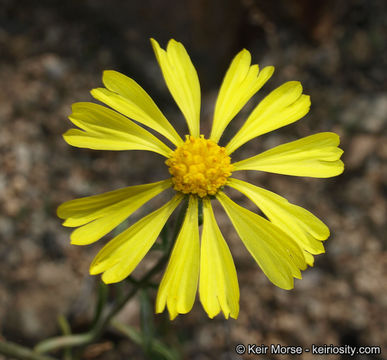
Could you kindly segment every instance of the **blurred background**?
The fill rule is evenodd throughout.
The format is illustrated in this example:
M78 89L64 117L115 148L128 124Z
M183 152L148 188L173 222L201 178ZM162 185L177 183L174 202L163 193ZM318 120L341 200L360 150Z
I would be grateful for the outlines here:
M199 74L202 90L202 132L208 135L217 92L232 57L244 47L251 52L254 64L276 66L273 77L230 125L224 138L230 137L243 122L249 112L263 96L285 81L298 79L313 101L310 113L298 122L251 141L235 153L235 159L240 159L276 145L321 131L334 131L341 135L346 170L340 177L328 179L309 179L247 171L240 177L277 193L313 212L331 228L331 236L326 243L326 253L316 257L315 266L303 273L303 280L297 280L293 291L280 290L270 283L243 246L221 208L215 214L234 256L241 290L240 313L238 320L208 319L198 300L192 312L169 323L165 314L156 316L157 337L178 350L184 359L240 359L233 350L238 343L296 345L329 344L358 346L375 345L383 347L383 355L352 357L356 359L383 359L387 350L387 258L386 249L387 227L387 90L386 85L387 3L382 0L335 1L331 0L211 0L164 1L160 0L125 1L79 0L56 1L0 0L0 193L0 337L27 346L32 346L44 338L60 334L57 322L58 315L67 316L75 332L83 331L93 311L97 278L88 275L89 262L110 236L94 245L79 247L69 245L70 229L64 228L56 215L56 208L61 202L126 186L160 180L168 175L159 155L143 152L111 152L72 148L60 137L71 125L67 119L74 101L93 101L88 90L101 86L102 70L115 69L133 78L146 89L180 133L186 132L184 121L166 88L148 39L153 36L164 47L171 37L184 43ZM99 342L86 348L84 359L142 359L146 356L136 344L110 330ZM119 315L120 321L139 328L139 302L134 298ZM154 257L151 253L139 266L139 273L148 267ZM253 210L254 206L238 194L232 194L238 202ZM144 206L144 213L157 206L157 202ZM299 359L314 358L304 353ZM154 304L155 290L151 295Z

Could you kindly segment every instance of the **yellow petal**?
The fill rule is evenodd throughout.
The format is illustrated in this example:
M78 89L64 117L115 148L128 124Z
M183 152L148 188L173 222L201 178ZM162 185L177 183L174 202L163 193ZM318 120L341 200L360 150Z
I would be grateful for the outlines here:
M189 56L182 44L172 39L168 43L166 51L161 48L156 40L151 39L152 46L167 86L175 101L184 115L189 128L190 134L195 137L199 137L200 133L200 106L201 102L200 93L200 86L198 76Z
M138 193L133 193L129 198L109 206L89 215L87 218L83 217L81 221L89 221L91 217L95 218L93 220L73 231L70 237L71 239L71 243L75 245L87 245L99 240L102 237L107 234L131 215L145 203L170 186L170 184L167 179L164 183L153 186L146 186L145 188L141 188L141 186L133 186Z
M171 321L180 313L184 314L190 311L193 305L195 299L199 274L199 238L198 215L198 201L196 196L190 196L189 203L185 218L181 229L173 249L167 268L160 285L157 296L156 303L156 313L162 312L166 305L169 310Z
M172 185L171 180L167 179L154 183L132 186L100 194L68 201L60 205L57 210L58 218L65 219L64 226L75 227L89 223L89 222L107 215L114 209L118 209L133 202L134 207L136 207L135 203L144 201L142 204L151 198L155 196Z
M219 191L217 198L224 208L240 237L248 250L270 281L280 288L287 289L293 288L293 277L301 278L300 268L302 270L306 269L306 264L303 251L296 242L279 228L260 216L236 204L223 193Z
M342 173L344 169L344 165L340 158L344 150L338 148L340 140L337 134L329 132L319 133L277 146L253 157L241 161L234 164L234 171L243 170L257 170L288 175L314 177L326 178L336 176Z
M226 318L230 317L237 319L239 311L239 288L235 266L229 249L221 233L214 216L210 200L203 198L203 226L201 242L200 267L200 273L199 290L201 303L211 319L217 315L221 310Z
M169 217L182 200L182 195L177 194L170 201L160 208L140 220L114 238L102 248L93 261L90 267L90 274L94 275L103 272L102 280L106 283L114 283L122 280L130 274L135 268L152 246L156 240Z
M306 262L309 266L313 267L314 265L314 259L313 255L306 251L304 251L304 254Z
M277 226L296 241L304 251L305 259L309 264L311 254L319 254L324 252L324 247L321 241L326 240L329 236L329 230L327 226L314 215L301 207L290 203L284 198L272 192L237 179L230 178L227 185L236 189L245 195L259 207L272 223Z
M73 146L101 150L146 150L155 152L167 157L171 154L172 150L146 130L120 114L103 106L92 103L75 103L72 107L73 112L69 117L73 124L84 130L74 129L68 130L63 136L66 142Z
M248 101L270 78L274 71L274 67L270 66L260 71L258 65L254 65L250 66L251 58L250 52L244 49L235 56L226 74L219 92L215 108L213 124L210 139L216 142L218 142L224 130L229 123Z
M91 93L94 98L104 103L124 115L142 124L151 128L164 136L177 146L183 142L181 138L156 105L151 98L135 81L128 77L115 71L108 70L103 72L103 82L107 88L97 88L92 90Z
M264 98L252 112L245 123L234 137L230 141L226 147L228 154L230 154L246 142L258 136L279 128L292 123L298 120L308 113L310 106L310 98L306 95L302 95L302 87L300 83L296 81L290 81L277 88Z

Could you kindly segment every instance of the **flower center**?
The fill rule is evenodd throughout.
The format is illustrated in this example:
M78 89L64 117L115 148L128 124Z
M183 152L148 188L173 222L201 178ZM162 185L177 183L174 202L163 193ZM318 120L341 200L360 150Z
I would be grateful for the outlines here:
M169 171L172 176L172 181L174 185L174 189L185 194L196 194L201 197L209 195L215 195L220 187L224 186L233 169L231 162L231 158L226 154L225 148L217 145L214 141L205 139L202 134L199 139L187 135L185 143L176 149L165 163L169 167Z

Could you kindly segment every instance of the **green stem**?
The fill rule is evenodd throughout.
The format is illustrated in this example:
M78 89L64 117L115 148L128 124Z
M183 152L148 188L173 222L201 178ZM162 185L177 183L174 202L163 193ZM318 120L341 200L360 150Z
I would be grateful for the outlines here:
M55 360L57 359L51 357L39 354L35 352L30 349L15 343L7 341L0 341L0 354L11 357L12 358L23 360Z
M45 353L57 349L66 347L83 346L93 342L101 336L113 316L117 314L126 303L129 300L133 297L140 288L140 283L139 286L131 289L126 296L118 300L118 302L112 306L106 307L92 328L88 332L81 334L77 334L65 336L54 337L50 339L44 340L35 347L35 351L38 353ZM150 273L149 272L144 278Z
M68 347L86 345L98 339L102 334L112 318L116 315L137 292L140 288L149 283L150 279L162 269L168 260L170 252L172 246L171 245L169 251L162 256L153 268L148 271L137 283L137 287L133 287L123 298L119 299L114 305L106 306L92 328L88 332L81 334L54 337L50 339L44 340L35 347L35 351L39 353L45 353L57 349Z
M152 306L150 302L149 295L146 288L143 288L140 293L140 318L142 338L142 346L145 353L150 357L152 350L154 338L154 331L155 333L154 325L153 310Z
M126 336L136 344L138 345L142 345L143 341L142 335L138 331L131 327L123 324L114 319L113 318L110 324L114 329L118 331L122 334ZM167 360L176 360L180 358L178 354L174 350L169 348L157 339L153 339L152 344L152 351L162 356Z
M66 347L83 346L95 341L101 336L113 317L117 314L136 293L139 289L147 286L153 276L163 269L168 260L174 241L171 241L167 250L155 265L141 278L137 282L137 286L132 288L124 297L118 299L115 304L106 305L95 322L90 330L86 333L55 337L44 340L35 346L35 351L38 353L46 353L57 349ZM182 207L176 222L172 240L176 239L187 208L187 203Z
M62 332L65 335L71 335L71 329L70 325L65 317L66 316L60 315L58 318L58 322ZM66 347L64 350L64 360L73 360L71 347Z
M92 328L95 323L97 323L99 319L106 304L109 290L107 285L102 282L99 282L98 287L98 296L93 319L92 326Z

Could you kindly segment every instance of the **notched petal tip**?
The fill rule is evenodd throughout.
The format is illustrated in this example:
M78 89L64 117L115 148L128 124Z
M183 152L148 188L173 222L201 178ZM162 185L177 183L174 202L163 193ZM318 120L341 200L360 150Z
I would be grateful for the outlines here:
M102 274L101 279L104 283L108 285L114 283L120 282L123 279L117 279L113 277L115 276L108 276L106 272Z
M309 136L312 137L317 138L319 137L328 141L331 146L338 146L340 143L340 137L337 133L328 131L326 132L320 132Z
M301 91L302 93L303 87L300 81L296 80L293 80L285 82L282 86L286 86L290 88L296 87L294 88L299 88Z
M71 234L70 237L70 241L71 239L70 244L73 245L79 245L77 246L87 245L87 243L84 243L81 239L73 238Z
M309 108L307 109L309 110L311 106L311 100L310 95L304 94L301 96L303 97L305 102L304 106Z
M127 76L117 71L113 70L104 70L102 74L102 81L106 88L111 90L112 91L110 88L109 83L118 83L123 80L131 80Z
M311 234L319 241L324 241L328 239L330 236L330 230L328 226L323 222L316 217L316 219L318 219L320 226L319 225L319 230L318 232L316 231ZM323 245L321 251L322 252L318 252L315 254L322 253L325 251L323 247Z
M345 168L345 166L342 160L337 160L337 174L332 176L337 176L342 174L344 172Z
M72 138L75 134L84 133L82 130L72 128L68 130L63 134L62 133L62 138L63 138L65 142L72 146L76 146L73 144Z
M251 63L251 54L247 49L243 48L236 56L235 58L239 56L242 58L244 58L244 62L245 61L249 63Z
M97 270L99 269L97 269L93 266L91 265L89 269L89 274L92 275L97 275L101 273L102 272Z
M90 90L90 95L91 93L92 97L100 101L99 96L100 94L106 91L106 89L101 87L97 87L99 88L94 88Z
M164 51L160 46L158 42L158 41L153 38L150 38L150 41L153 49L156 55L157 58L158 56L158 52L160 51Z
M167 50L169 47L182 46L182 43L177 41L176 40L172 38L172 39L169 40L167 44Z
M270 65L271 66L267 66L262 69L261 68L261 73L263 72L267 72L266 76L270 78L273 74L275 70L275 67Z
M152 37L149 39L152 45L154 44L158 44L157 40L156 40Z
M121 76L126 76L121 73L115 70L109 69L105 69L107 70L103 70L102 76L102 80L103 79L108 76L112 76L116 75Z
M278 287L284 290L287 290L288 291L293 289L294 287L294 278L292 278L291 284L287 285L283 285L281 286L277 284L274 284Z
M169 313L170 322L171 321L172 321L176 319L176 318L179 314L177 311L173 312L172 311L168 309Z
M56 215L61 219L66 220L68 216L65 215L65 211L66 207L69 202L70 201L68 201L59 205L56 210Z
M263 100L271 98L273 99L280 100L284 99L285 102L287 102L285 108L297 102L302 95L303 97L303 87L300 81L293 80L286 82L275 89Z

